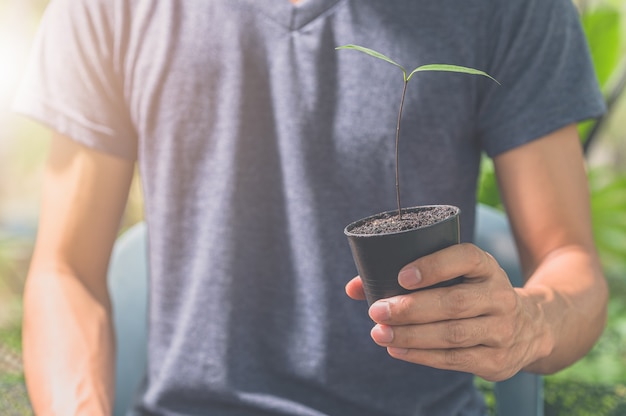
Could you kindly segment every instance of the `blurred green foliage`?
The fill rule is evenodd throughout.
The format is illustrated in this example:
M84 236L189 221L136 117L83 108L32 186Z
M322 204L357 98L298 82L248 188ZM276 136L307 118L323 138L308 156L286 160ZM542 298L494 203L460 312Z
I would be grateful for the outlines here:
M620 8L607 4L603 4L595 8L586 7L581 11L581 19L587 39L594 64L598 81L601 86L607 86L619 65L621 60L621 49L622 39L621 28L622 18Z
M609 385L593 384L578 382L571 380L555 380L547 379L545 385L544 397L545 403L544 410L546 416L622 416L626 415L626 388L622 385L613 386Z
M544 416L626 416L626 386L618 384L617 385L582 382L570 379L561 379L547 378L544 383ZM492 383L478 379L476 385L485 397L489 416L507 416L496 414L496 402Z
M22 336L21 326L15 324L8 327L0 328L0 338L3 342L3 346L7 348L12 351L17 352L21 351L22 345L22 341L21 334Z
M602 166L589 171L589 181L592 192L591 206L593 215L592 219L596 243L608 276L618 293L626 294L626 280L624 276L626 257L626 174Z

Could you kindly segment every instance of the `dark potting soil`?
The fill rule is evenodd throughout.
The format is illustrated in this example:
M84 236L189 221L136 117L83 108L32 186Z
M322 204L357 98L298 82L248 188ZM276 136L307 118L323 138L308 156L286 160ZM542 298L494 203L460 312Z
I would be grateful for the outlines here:
M408 212L403 211L401 220L398 218L397 211L384 213L370 218L356 225L347 231L356 234L381 234L399 232L428 226L444 220L454 215L458 212L457 208L450 206L431 206Z

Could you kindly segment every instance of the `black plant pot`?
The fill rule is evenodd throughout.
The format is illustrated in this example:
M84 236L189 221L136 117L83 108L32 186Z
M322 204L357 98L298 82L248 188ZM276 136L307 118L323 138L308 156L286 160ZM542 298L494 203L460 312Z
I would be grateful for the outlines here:
M362 225L375 219L397 215L397 211L389 211L358 220L350 224L345 228L344 232L348 239L358 272L363 282L366 298L369 306L377 300L411 292L400 286L397 279L399 271L407 264L421 257L458 243L460 234L459 225L460 209L454 206L440 205L432 205L408 208L402 210L403 214L413 212L422 214L434 210L444 208L450 215L432 224L402 231L373 234L354 233L355 229ZM429 287L448 286L458 282L462 278L458 278Z

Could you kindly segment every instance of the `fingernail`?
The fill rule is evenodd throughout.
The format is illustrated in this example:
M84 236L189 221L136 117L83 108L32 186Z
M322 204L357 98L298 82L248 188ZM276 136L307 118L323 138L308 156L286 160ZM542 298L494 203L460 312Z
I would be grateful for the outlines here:
M410 289L418 286L422 280L419 270L413 267L408 267L401 270L398 276L398 283L405 288Z
M408 353L408 349L404 348L392 347L388 347L387 349L389 354L392 355L404 355Z
M372 320L376 322L384 322L388 320L391 315L390 308L388 302L384 301L377 301L371 306L369 310L369 314Z
M390 327L386 326L377 325L372 329L371 334L372 338L378 343L386 344L392 342L394 337L393 331Z

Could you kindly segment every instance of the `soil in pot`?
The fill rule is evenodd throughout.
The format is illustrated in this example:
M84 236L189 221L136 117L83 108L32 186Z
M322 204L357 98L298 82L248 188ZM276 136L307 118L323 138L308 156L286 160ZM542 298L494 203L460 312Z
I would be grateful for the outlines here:
M456 207L444 205L436 205L423 207L411 210L403 210L401 220L396 211L382 213L378 215L367 218L356 223L346 231L355 234L369 235L378 234L385 234L405 231L429 226L456 215L460 211Z

